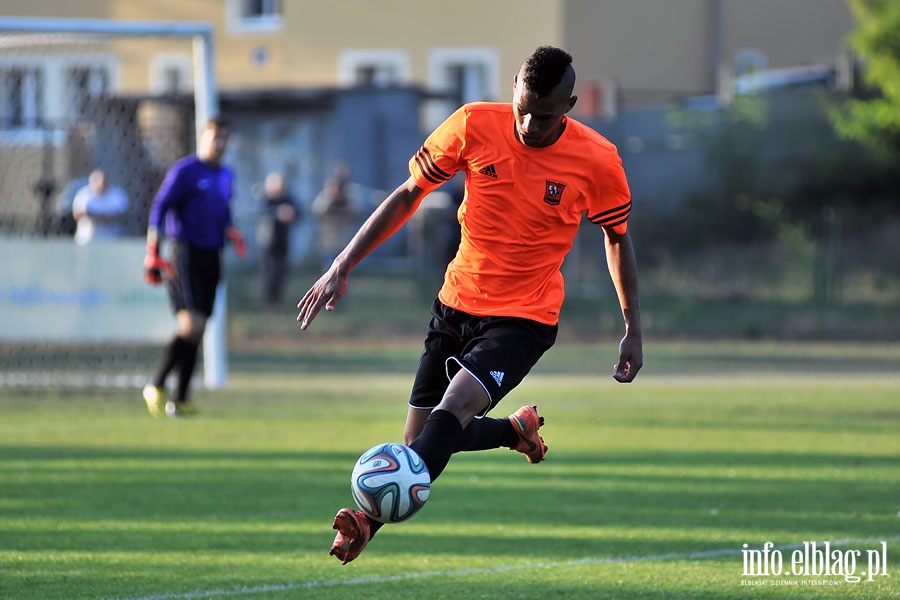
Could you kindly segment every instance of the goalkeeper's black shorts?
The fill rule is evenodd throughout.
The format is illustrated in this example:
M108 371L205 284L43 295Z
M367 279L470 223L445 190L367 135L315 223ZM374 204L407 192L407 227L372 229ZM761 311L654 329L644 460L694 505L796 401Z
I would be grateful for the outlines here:
M168 280L168 291L171 309L176 313L182 310L189 310L201 313L207 317L211 316L214 308L217 288L221 274L221 252L217 249L205 249L175 240L172 246L172 262L176 275Z

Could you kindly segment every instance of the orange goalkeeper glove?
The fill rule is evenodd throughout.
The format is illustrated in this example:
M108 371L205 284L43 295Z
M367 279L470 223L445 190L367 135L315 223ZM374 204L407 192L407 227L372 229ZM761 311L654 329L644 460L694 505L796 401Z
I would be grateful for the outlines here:
M246 244L240 231L235 227L231 227L226 232L226 236L233 246L237 257L243 259L246 255Z
M174 268L172 264L159 257L157 244L153 243L148 243L147 248L147 253L144 260L144 278L146 282L152 285L160 285L163 281L164 276L170 278L174 276Z

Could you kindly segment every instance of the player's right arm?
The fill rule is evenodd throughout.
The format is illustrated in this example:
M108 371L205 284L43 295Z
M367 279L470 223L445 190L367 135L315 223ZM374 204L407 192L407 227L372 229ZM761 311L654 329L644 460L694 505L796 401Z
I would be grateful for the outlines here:
M161 258L159 253L160 231L163 225L164 216L178 196L178 184L180 171L177 167L170 168L152 202L148 220L148 225L146 237L146 253L144 261L144 277L146 282L152 285L160 285L163 281L163 277L173 277L174 269L172 265Z
M346 290L350 272L366 256L403 226L416 210L424 197L450 179L462 166L461 152L464 146L467 117L467 107L463 106L455 112L427 137L423 145L409 161L410 177L387 197L366 221L348 245L336 258L329 269L304 296L298 304L299 313L297 319L301 325L301 331L306 329L323 307L327 312L334 309Z
M346 291L350 273L364 258L401 228L414 213L420 204L426 192L416 184L414 178L410 177L389 195L364 223L346 247L336 258L329 269L306 293L297 305L299 312L297 317L301 330L305 330L323 308L327 311L332 311Z

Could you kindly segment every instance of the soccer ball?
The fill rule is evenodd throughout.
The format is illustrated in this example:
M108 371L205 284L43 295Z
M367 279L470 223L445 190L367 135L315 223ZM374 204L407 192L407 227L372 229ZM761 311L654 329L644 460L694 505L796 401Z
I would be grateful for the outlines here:
M384 443L372 447L361 455L354 466L351 477L351 490L355 501L360 509L371 518L382 523L396 523L407 519L417 512L424 504L430 494L430 475L424 462L416 452L407 446L397 443Z

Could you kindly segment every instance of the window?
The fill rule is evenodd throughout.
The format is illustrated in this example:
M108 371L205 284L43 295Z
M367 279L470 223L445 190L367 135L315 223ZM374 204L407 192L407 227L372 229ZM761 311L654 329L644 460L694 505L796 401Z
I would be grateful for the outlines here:
M280 30L283 25L282 0L227 0L226 7L226 21L230 33L256 33L276 31Z
M496 101L499 97L499 54L494 48L436 48L429 53L428 70L428 82L430 90L445 95L443 99L430 101L426 107L426 125L433 129L462 104L474 101Z
M388 86L397 79L397 75L394 69L389 66L367 65L361 65L356 68L353 75L355 84L359 86L370 87L378 87L382 88Z
M276 17L280 15L280 4L279 0L243 0L244 11L243 18L255 19Z
M38 67L18 67L13 66L0 68L0 129L32 129L41 125L43 114L42 108L44 83L42 70Z
M24 53L13 57L0 56L0 131L13 134L17 144L42 143L42 131L61 130L68 122L85 117L91 103L115 90L117 83L117 63L114 56L100 53L70 53L51 56Z
M409 58L407 52L400 50L346 50L341 53L338 60L339 82L342 86L378 87L382 88L405 83L409 80Z
M164 95L169 94L190 93L193 89L193 78L192 58L190 54L170 53L156 54L152 60L150 68L150 91L155 94Z
M102 96L108 92L110 86L109 75L103 67L90 67L74 66L67 69L66 76L67 95L71 102L68 115L76 118L84 115L91 99Z
M480 64L449 63L446 67L446 79L447 85L446 90L451 96L450 100L455 104L460 105L468 102L488 99L486 92L487 87L486 82L487 75L485 66Z

